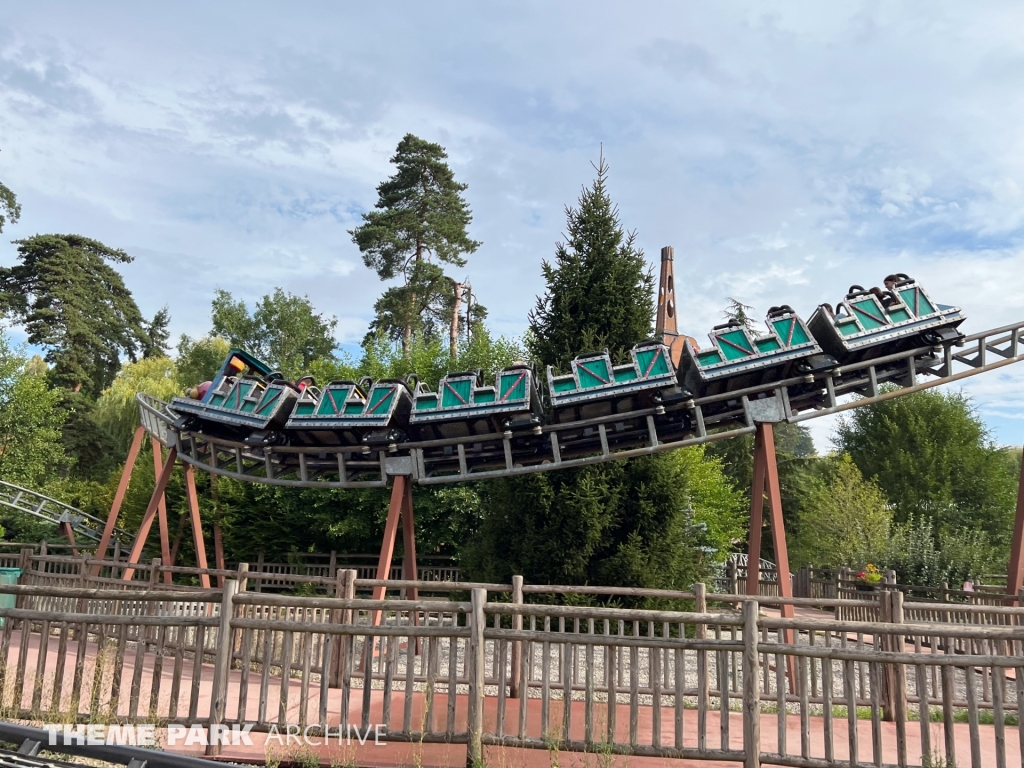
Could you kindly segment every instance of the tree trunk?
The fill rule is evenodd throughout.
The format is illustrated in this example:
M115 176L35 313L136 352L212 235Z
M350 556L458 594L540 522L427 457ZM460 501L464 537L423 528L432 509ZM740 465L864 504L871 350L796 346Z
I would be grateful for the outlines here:
M403 330L402 345L403 358L408 360L411 350L412 329L414 320L419 314L417 307L417 297L415 293L411 293L410 299L408 315L406 316ZM424 247L422 242L418 240L416 244L416 249L414 259L416 265L418 266L421 260ZM406 281L408 285L408 273L406 273Z
M450 359L452 363L456 362L458 355L459 331L459 325L462 297L462 293L464 286L453 279L449 278L452 285L453 293L453 301L451 317L449 337L450 353Z

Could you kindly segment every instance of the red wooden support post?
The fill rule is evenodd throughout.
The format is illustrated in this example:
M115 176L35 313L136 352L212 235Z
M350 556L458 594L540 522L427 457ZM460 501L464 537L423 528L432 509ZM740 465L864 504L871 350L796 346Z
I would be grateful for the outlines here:
M416 552L413 504L411 484L406 477L406 488L403 494L402 529L403 537L403 579L414 581L418 579L418 572ZM406 594L408 600L418 600L418 590L415 586L407 590Z
M158 522L161 550L161 563L167 565L171 564L169 528L167 516L166 494L161 490L158 501ZM152 435L151 444L153 453L154 473L155 480L159 478L161 473L162 445L156 437ZM164 582L169 585L172 581L172 575L171 571L164 571Z
M157 482L132 547L128 560L128 564L138 564L147 538L158 510L159 499L165 490L175 465L177 454L176 448L172 447L157 478ZM126 581L130 581L134 573L134 569L129 567L124 570L122 578Z
M759 432L763 433L762 446L766 471L767 490L772 538L775 552L776 566L780 597L793 598L792 582L788 557L788 550L782 513L782 505L772 423L760 423L758 427ZM782 604L782 617L792 618L794 613L793 604Z
M751 515L749 539L747 595L757 595L759 584L759 567L763 497L768 496L769 517L775 554L779 594L780 598L793 598L793 592L784 524L782 514L782 506L774 439L773 422L781 421L781 413L770 414L771 408L762 406L753 417L756 427L754 457L754 473L751 504ZM787 670L791 692L796 692L796 658L788 655ZM794 608L791 603L780 603L780 611L782 618L794 618ZM794 641L793 631L787 629L782 632L786 643L792 645Z
M411 488L410 477L403 475L395 475L394 480L385 531L378 563L376 579L381 580L389 579L398 527L404 509L406 505L406 494L410 496L408 503L411 512ZM387 589L383 586L374 586L372 593L372 600L383 600ZM378 624L380 620L380 611L374 611L373 624Z
M752 596L759 596L761 539L763 520L763 503L766 467L763 446L764 434L759 424L755 437L753 479L751 497L751 508L749 528L746 594Z
M106 556L106 552L113 534L134 466L137 457L140 450L145 431L141 423L135 430L126 461L104 529L94 555L97 560L103 560ZM92 571L92 576L99 576L101 565L94 565Z
M218 570L226 570L226 563L224 555L222 533L219 522L214 522L213 528L215 555L215 565ZM223 589L225 585L225 576L221 574L217 576L219 589Z
M74 557L78 557L79 555L76 545L76 541L71 523L66 521L59 522L58 528L61 534L68 539L72 549L72 553Z
M194 467L190 464L185 462L186 493L188 500L194 544L197 558L197 567L203 569L200 575L202 588L210 589L210 581L209 574L204 571L208 568L204 538L201 522L200 511L194 476Z
M1011 543L1010 558L1007 579L1007 594L1018 595L1024 583L1024 468L1023 466L1020 476L1013 537Z

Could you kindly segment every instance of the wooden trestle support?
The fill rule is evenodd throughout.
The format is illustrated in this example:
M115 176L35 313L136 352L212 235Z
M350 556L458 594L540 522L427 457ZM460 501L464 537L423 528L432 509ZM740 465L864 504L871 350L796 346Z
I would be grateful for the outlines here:
M779 594L781 598L793 598L792 583L782 508L781 495L774 439L774 424L783 421L777 399L773 399L751 402L752 417L756 423L748 546L746 591L749 596L758 596L760 592L760 562L764 499L767 495ZM797 679L795 657L789 657L787 673L791 690L795 691ZM791 603L781 603L780 608L782 618L794 618L794 608ZM792 630L785 630L785 642L791 645L794 641Z
M1024 586L1024 461L1021 467L1014 525L1011 543L1009 564L1007 575L1007 594L1018 595L1018 603L1024 606L1024 602L1021 598L1021 591Z
M152 437L155 483L154 489L128 557L127 565L138 565L154 520L158 521L161 551L161 562L166 565L173 565L169 533L165 492L178 459L177 448L172 446L164 459L162 445L156 437ZM140 424L136 429L105 526L96 550L96 559L103 559L110 544L145 433L144 427ZM183 461L187 497L194 545L196 550L198 567L204 569L208 567L193 466ZM127 582L133 577L135 569L129 567L124 570L121 578ZM200 576L202 587L210 588L209 574L204 573ZM171 571L164 571L164 582L170 585L172 576ZM97 576L101 566L93 565L92 574ZM218 563L223 561L223 552L218 549L217 556ZM216 545L220 547L219 536Z

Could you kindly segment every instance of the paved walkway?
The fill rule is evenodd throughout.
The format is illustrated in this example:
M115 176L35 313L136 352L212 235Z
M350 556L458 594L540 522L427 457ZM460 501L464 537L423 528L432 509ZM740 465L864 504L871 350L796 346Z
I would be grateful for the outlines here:
M415 765L427 767L465 766L465 745L392 743L385 746L353 743L310 750L295 744L282 744L253 733L254 747L224 747L223 758L263 763L270 756L292 759L313 751L323 764L373 766ZM39 698L34 698L40 635L30 634L24 657L20 653L20 632L14 632L5 668L4 708L13 702L17 669L23 663L21 707L49 709L55 689L64 712L70 699L79 644L68 640L62 679L55 680L59 639L51 635L46 651ZM486 748L487 765L502 768L530 768L584 766L688 766L705 762L571 753L555 754L548 751L495 746ZM84 653L82 708L88 707L93 680L102 680L101 704L108 700L112 681L119 681L121 694L116 713L109 713L109 720L128 718L136 663L135 648L129 648L122 665L115 670L113 653L98 662L92 643ZM139 719L145 719L155 679L159 678L158 716L166 717L170 710L174 659L163 657L159 674L155 674L153 653L142 657L137 693ZM723 742L735 750L742 750L742 721L739 713L731 713L723 724L718 712L708 712L705 730L708 748L718 748ZM347 718L342 718L340 689L329 691L329 724L362 722L363 690L353 689ZM207 663L200 668L196 686L199 718L210 712L213 667ZM193 661L187 659L181 671L177 718L186 720L193 683ZM761 748L764 753L777 751L779 717L767 712L761 716ZM873 763L871 720L858 720L856 732L861 763ZM637 742L650 745L653 740L654 713L651 706L640 706L637 715ZM229 672L227 720L238 718L242 678L239 669ZM833 718L834 756L845 760L850 753L846 718ZM251 674L246 695L245 721L255 720L260 708L260 675ZM897 763L895 723L881 723L882 760L887 763ZM683 711L683 743L686 748L698 749L698 712L690 709ZM281 705L281 678L271 678L264 698L268 719L277 720ZM300 723L300 683L288 680L285 722ZM1006 727L1007 768L1021 768L1020 730ZM981 725L982 766L995 765L995 726ZM527 699L527 736L542 738L540 699ZM800 752L800 717L787 715L783 725L789 753ZM616 743L629 742L630 707L625 703L616 706ZM810 755L824 756L822 717L811 717L810 722ZM920 762L920 723L907 723L908 755L912 765ZM955 725L959 765L970 764L968 724ZM574 701L571 712L571 738L584 739L585 703ZM674 709L661 709L661 742L669 746L674 742ZM413 730L419 730L424 724L425 695L417 691L410 702ZM517 733L521 700L508 700L504 723L505 733ZM485 699L484 733L498 733L497 699ZM306 722L318 722L319 682L312 682L306 704ZM383 723L383 691L370 691L369 723ZM435 700L432 727L443 732L447 718L447 693ZM563 718L562 701L552 701L547 733L561 734ZM466 731L467 696L456 696L454 732ZM401 728L405 705L404 694L397 692L391 700L392 727ZM594 709L596 739L607 731L608 705L598 702ZM932 747L943 744L942 724L930 724ZM178 747L172 751L201 752L202 747Z

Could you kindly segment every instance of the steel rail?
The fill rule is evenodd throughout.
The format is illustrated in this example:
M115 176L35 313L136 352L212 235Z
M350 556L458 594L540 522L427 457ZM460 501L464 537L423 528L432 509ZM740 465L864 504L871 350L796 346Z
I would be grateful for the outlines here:
M194 432L178 432L172 425L178 415L164 402L140 393L137 398L142 426L165 445L177 445L181 459L207 471L239 480L285 486L331 488L384 487L392 475L411 475L414 482L425 486L530 474L649 455L752 433L756 427L751 405L775 399L782 420L794 423L880 402L954 382L1024 360L1023 322L966 336L954 346L922 347L809 375L765 382L739 390L671 404L580 421L546 424L532 434L497 433L439 440L397 443L381 451L359 446L313 446L255 447Z
M106 522L69 505L32 490L9 483L0 481L0 505L41 519L55 524L68 523L76 535L98 542ZM121 529L115 529L114 538L122 542L131 541L132 535Z

